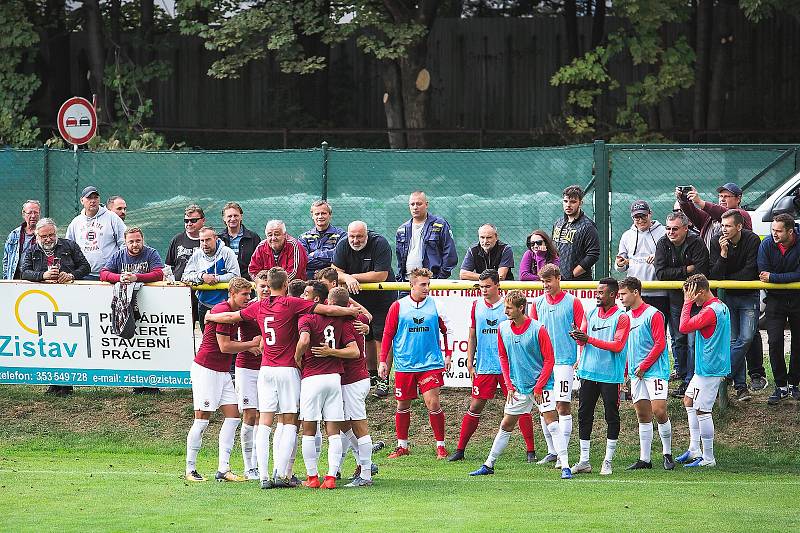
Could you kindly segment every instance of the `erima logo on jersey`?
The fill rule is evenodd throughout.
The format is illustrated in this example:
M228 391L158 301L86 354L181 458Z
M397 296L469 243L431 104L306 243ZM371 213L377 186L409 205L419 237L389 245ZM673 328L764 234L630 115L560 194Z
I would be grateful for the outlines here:
M407 330L411 333L418 332L425 332L430 331L430 327L426 326L416 326L415 327L411 327ZM424 317L412 317L413 322L416 324L421 324L425 321Z
M424 318L422 317L416 318L418 317L412 317L413 322L416 324L421 324L424 322Z
M498 328L485 328L481 330L482 335L483 334L495 334L498 332Z
M596 327L598 326L592 326L592 331L597 331L609 328L610 326Z
M498 322L498 319L490 320L491 319L486 319L486 322L488 326L496 326Z

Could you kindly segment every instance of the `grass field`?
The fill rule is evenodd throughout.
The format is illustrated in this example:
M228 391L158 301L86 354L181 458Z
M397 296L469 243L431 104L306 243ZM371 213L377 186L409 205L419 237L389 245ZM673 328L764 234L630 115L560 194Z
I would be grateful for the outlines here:
M189 484L182 479L186 432L192 420L189 391L168 391L156 397L136 397L121 389L82 389L70 398L49 398L42 387L0 386L0 531L16 531L251 530L311 530L348 529L392 531L460 530L465 531L538 529L648 531L754 531L798 530L800 523L800 408L792 401L771 409L764 404L765 392L749 405L734 406L716 419L718 468L705 471L623 471L638 455L638 438L630 404L623 404L623 427L613 475L606 479L594 473L563 482L555 469L525 464L521 438L516 434L492 477L469 478L466 474L484 460L500 417L500 403L491 404L467 452L468 460L457 464L435 461L424 409L417 405L412 420L412 456L390 462L382 450L375 459L381 470L372 489L317 491L303 489L260 491L255 483L223 484L212 482ZM393 402L371 400L369 407L374 416L373 435L393 444ZM452 450L465 403L465 391L446 391L443 402L447 416L448 445ZM198 469L208 476L216 469L216 438L219 426L216 418L206 432ZM686 446L685 414L675 399L670 407L675 429L674 450L679 454ZM605 435L599 412L594 434L592 464L599 470ZM238 445L232 461L235 470L242 470ZM577 453L577 423L570 452L573 461ZM656 434L653 459L659 459L660 445ZM295 470L303 473L302 457L298 457ZM537 432L538 452L543 453L543 441ZM352 457L342 471L352 472Z

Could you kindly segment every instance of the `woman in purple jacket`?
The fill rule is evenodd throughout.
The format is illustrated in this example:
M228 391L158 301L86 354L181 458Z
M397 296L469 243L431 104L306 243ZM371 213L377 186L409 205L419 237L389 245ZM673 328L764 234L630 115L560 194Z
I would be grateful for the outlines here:
M548 263L559 265L559 259L558 252L550 236L545 232L541 230L534 230L526 240L527 249L522 258L520 265L520 281L537 281L540 279L537 273L542 266Z

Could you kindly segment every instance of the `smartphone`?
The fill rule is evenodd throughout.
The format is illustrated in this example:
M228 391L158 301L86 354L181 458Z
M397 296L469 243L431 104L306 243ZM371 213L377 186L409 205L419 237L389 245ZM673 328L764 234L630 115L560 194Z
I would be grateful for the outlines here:
M57 258L54 258L50 268L57 271L60 271L60 259L56 257Z
M682 198L687 198L687 194L692 190L692 186L678 186L679 191Z

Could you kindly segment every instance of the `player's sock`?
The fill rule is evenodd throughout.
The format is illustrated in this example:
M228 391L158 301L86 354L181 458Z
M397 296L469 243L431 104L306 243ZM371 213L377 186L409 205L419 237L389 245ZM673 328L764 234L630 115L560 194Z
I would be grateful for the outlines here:
M560 429L559 424L556 420L547 425L547 428L553 439L553 443L559 460L562 467L568 467L568 452L567 447Z
M559 425L562 432L563 437L565 441L565 444L568 448L573 426L573 420L572 415L559 415Z
M580 452L580 457L579 462L589 462L590 452L590 440L584 440L579 440Z
M408 448L408 435L410 424L410 409L398 411L397 410L395 415L396 429L396 434L398 442L398 446Z
M320 421L318 421L315 436L315 444L318 457L321 453L322 441L322 426Z
M686 407L689 429L690 439L689 452L692 457L696 457L700 455L700 430L697 413L695 407Z
M342 453L342 440L340 434L328 435L328 476L331 476L335 478L339 469L339 463Z
M468 410L467 411L462 419L462 420L457 448L461 450L465 449L469 440L474 433L478 426L480 421L480 414L475 414Z
M662 444L662 454L672 454L672 446L671 448L672 440L672 428L671 421L669 418L664 424L658 423L658 429Z
M283 435L284 424L280 422L277 422L275 430L272 436L272 449L273 465L273 469L275 466L275 462L277 459L279 454L278 451L281 444L282 435Z
M295 466L298 447L297 447L296 443L291 449L291 453L287 467L287 477L291 477L294 472L294 466Z
M235 440L235 436L240 422L240 418L225 418L220 429L219 436L219 448L218 471L223 473L230 470L230 457Z
M252 440L253 443L252 447L252 451L250 461L251 468L258 468L256 448L255 443L259 428L258 420L253 427Z
M554 448L552 435L551 435L546 422L543 416L540 416L540 423L545 440L546 441L548 454L556 454L555 448Z
M254 429L253 425L243 424L240 431L240 438L243 460L245 473L253 468L251 460L253 449L253 433Z
M342 465L347 454L347 450L352 450L356 464L360 464L359 454L360 452L358 443L358 439L355 435L352 428L345 433L340 433L342 436L342 445L343 451L341 460L339 464Z
M502 453L508 444L511 433L500 428L494 440L489 454L485 463L487 467L493 468L497 459Z
M275 469L279 477L287 477L287 467L291 456L292 448L296 446L297 428L294 424L284 424L280 443L278 447L278 455L274 458Z
M697 415L699 426L699 430L702 443L702 456L705 461L714 461L714 453L713 449L714 445L714 432L715 434L713 419L711 413L705 413Z
M653 427L652 422L648 423L639 423L640 456L640 460L647 462L651 462L651 451L653 436Z
M202 436L209 423L209 420L195 419L187 435L187 439L186 443L187 448L186 459L186 472L191 472L196 470L196 459L202 444Z
M370 435L366 435L357 439L358 457L359 463L361 467L360 476L362 479L371 480L372 472L372 450L373 442Z
M518 420L518 425L521 433L526 444L526 452L535 452L535 446L532 417L530 413L528 413L520 416Z
M269 469L270 441L271 427L266 425L260 425L256 432L255 441L257 464L261 480L266 480L270 478L271 471Z
M302 453L308 477L318 475L318 457L317 455L314 436L308 436L304 435L302 438Z
M438 446L444 446L445 434L445 417L442 408L434 412L429 412L429 421L436 441Z
M609 462L613 460L615 453L618 441L615 439L607 439L606 444L606 448L604 460Z

